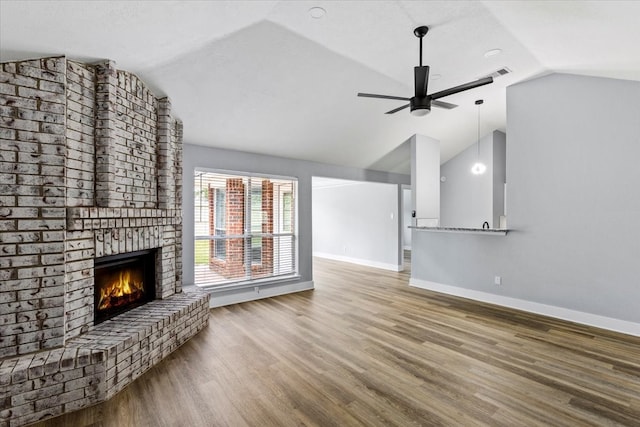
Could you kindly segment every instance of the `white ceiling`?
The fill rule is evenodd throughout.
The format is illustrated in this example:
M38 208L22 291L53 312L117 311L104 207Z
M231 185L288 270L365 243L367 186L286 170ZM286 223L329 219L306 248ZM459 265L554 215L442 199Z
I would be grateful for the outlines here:
M71 59L95 61L108 58L116 61L118 67L136 73L159 95L170 95L175 115L184 120L184 142L364 168L408 173L408 158L398 147L415 132L441 140L443 162L476 141L479 112L473 101L482 97L486 102L481 108L481 134L505 127L505 87L553 71L640 81L640 2L630 1L157 1L32 1L12 2L0 0L0 59L4 61L65 53ZM416 119L405 110L393 115L382 114L403 102L355 97L358 91L411 97L414 67L418 60L418 41L412 30L422 24L431 28L424 40L424 63L442 78L430 81L429 93L474 80L505 66L514 73L496 79L496 83L442 99L460 106L450 111L434 108L430 115ZM319 5L328 11L322 19L311 18L307 10ZM500 55L484 58L485 51L496 48L503 49Z

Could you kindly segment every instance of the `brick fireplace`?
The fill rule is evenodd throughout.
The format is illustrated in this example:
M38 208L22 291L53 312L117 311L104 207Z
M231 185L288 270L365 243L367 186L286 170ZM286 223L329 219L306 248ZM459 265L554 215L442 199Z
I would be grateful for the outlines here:
M182 122L172 117L169 98L157 98L134 74L117 69L112 61L88 64L57 57L1 64L0 82L0 284L0 425L21 425L87 406L112 396L208 323L208 295L182 292L181 238L182 168ZM95 259L143 251L153 251L155 283L152 301L96 326L94 306Z

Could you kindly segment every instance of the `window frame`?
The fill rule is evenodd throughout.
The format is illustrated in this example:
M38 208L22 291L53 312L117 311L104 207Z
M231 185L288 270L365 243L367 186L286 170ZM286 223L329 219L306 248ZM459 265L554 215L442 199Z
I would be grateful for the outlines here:
M271 233L264 233L261 222L258 226L250 220L244 224L244 234L231 236L225 231L224 239L234 239L241 238L245 239L244 263L247 274L238 280L220 283L199 282L197 274L194 274L194 283L197 287L214 289L242 287L258 283L287 281L300 278L299 269L298 218L297 194L298 188L298 177L285 176L197 167L194 170L194 179L203 174L213 174L223 176L227 179L242 178L245 189L245 221L252 216L252 203L247 201L247 197L251 198L252 191L258 191L261 197L262 193L259 186L255 186L254 180L267 180L280 185L290 185L290 189L285 190L276 197L274 193L273 229ZM272 256L271 273L265 275L253 274L253 268L262 268L262 254L263 246L260 247L260 261L252 252L253 240L258 238L262 241L266 238L272 240ZM292 226L290 231L282 231L283 211L281 203L286 192L291 199L290 213ZM198 240L208 240L219 241L218 236L197 235L195 231L199 228L194 225L194 245L196 249ZM194 181L194 195L203 188L201 183L199 188L196 180ZM224 262L227 260L217 259L216 261ZM194 258L198 258L198 254L194 254ZM283 249L285 255L280 255ZM194 215L194 220L198 217Z

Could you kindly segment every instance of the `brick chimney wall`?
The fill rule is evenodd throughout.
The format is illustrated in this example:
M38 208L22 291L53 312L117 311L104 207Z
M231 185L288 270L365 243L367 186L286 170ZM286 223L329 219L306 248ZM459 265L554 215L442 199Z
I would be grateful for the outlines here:
M167 98L157 99L134 74L116 69L112 60L90 65L55 57L1 64L0 83L0 280L0 359L62 346L65 341L87 331L93 324L93 274L94 258L146 249L157 249L156 278L156 298L164 298L181 291L182 273L181 259L182 123L171 116L171 104Z

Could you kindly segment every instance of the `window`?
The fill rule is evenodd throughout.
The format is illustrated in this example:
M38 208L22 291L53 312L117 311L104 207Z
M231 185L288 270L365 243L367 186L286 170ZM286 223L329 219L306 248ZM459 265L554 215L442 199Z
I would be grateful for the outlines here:
M262 189L259 187L251 187L251 231L253 235L262 233L263 229L263 221L262 216L263 212L262 207ZM252 265L260 265L262 260L262 237L251 237L251 259Z
M213 214L215 227L214 228L214 235L217 237L225 235L226 227L226 194L225 189L220 189L215 189L215 201ZM226 250L225 241L221 239L214 241L214 246L215 248L214 255L216 259L225 260L226 256Z
M295 224L295 202L296 180L248 175L234 175L196 170L194 184L196 205L194 234L195 258L195 284L201 286L214 286L249 283L253 280L297 274L297 246Z
M282 227L281 231L286 232L292 232L292 219L291 221L292 213L292 193L290 192L283 193L282 208Z

